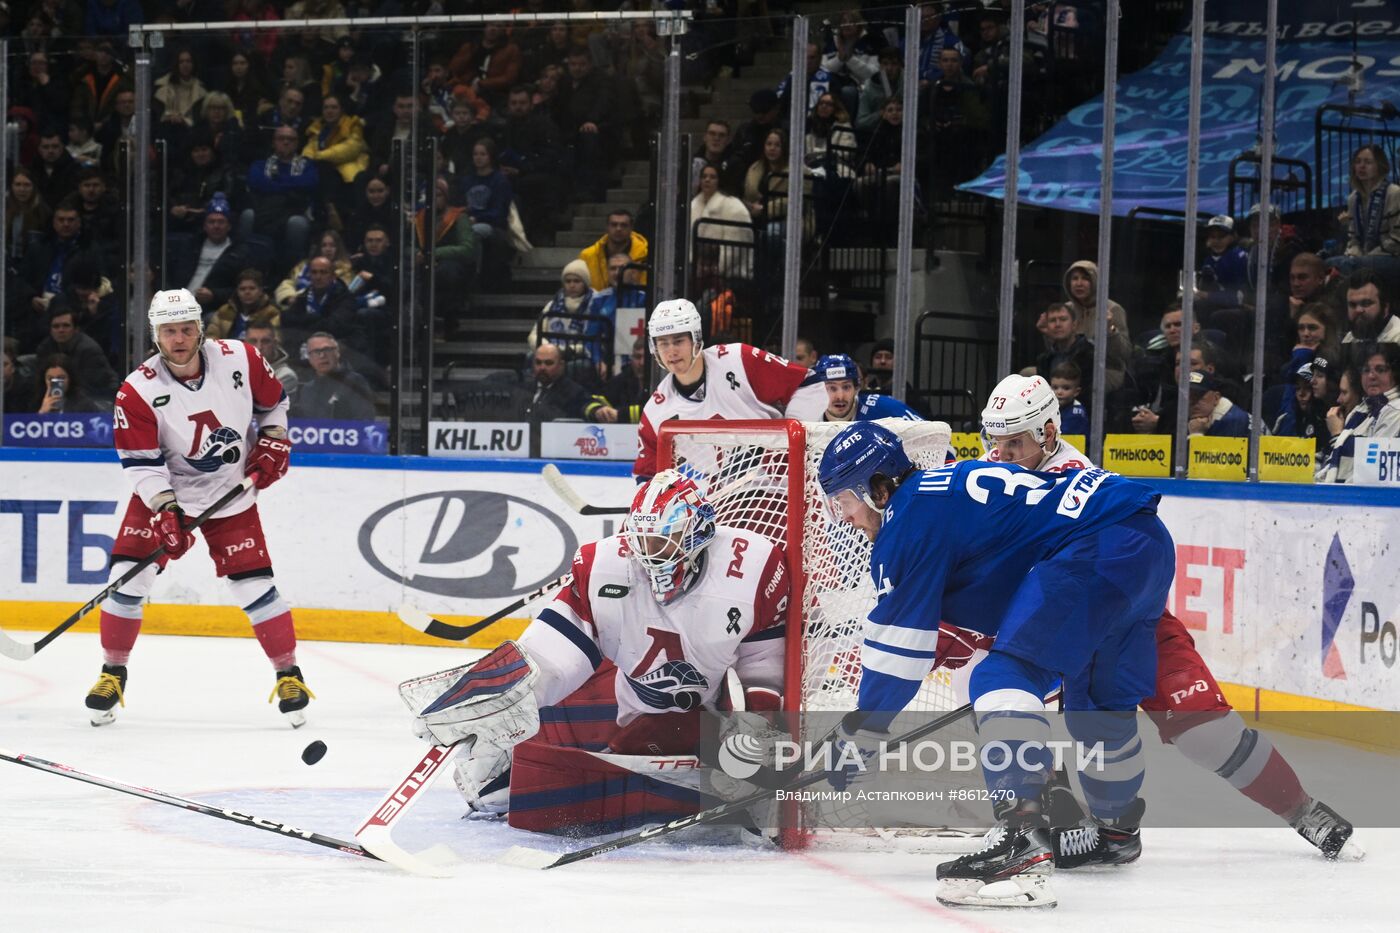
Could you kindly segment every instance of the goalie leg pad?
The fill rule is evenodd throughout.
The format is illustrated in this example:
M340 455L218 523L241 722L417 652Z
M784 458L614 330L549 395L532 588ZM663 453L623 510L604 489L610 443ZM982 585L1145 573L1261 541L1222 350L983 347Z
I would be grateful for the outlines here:
M558 703L541 709L539 739L546 744L595 750L603 750L617 731L618 711L615 692L616 667L610 662L605 661L585 683Z
M510 808L508 823L511 827L556 835L587 836L635 829L647 823L664 822L697 812L714 801L694 791L642 775L600 760L584 751L550 745L536 739L517 745L510 774Z

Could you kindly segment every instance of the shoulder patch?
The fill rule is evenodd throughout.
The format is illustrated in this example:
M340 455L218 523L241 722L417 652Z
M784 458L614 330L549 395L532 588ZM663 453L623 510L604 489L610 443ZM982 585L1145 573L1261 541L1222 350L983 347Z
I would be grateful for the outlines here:
M624 585L610 583L602 586L598 592L598 596L606 598L622 598L626 596L630 588Z
M162 407L170 402L170 397L168 394L156 397L151 404L153 408L157 408Z

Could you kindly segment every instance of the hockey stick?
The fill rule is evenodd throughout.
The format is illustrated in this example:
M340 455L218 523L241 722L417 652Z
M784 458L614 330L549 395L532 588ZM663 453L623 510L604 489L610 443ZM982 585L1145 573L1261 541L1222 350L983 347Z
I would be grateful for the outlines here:
M83 772L69 766L29 755L0 750L0 759L27 767L138 797L269 832L373 860L383 860L359 844L300 829L289 824L264 819L232 810L202 803L157 790L128 784L109 778Z
M355 839L373 856L411 873L437 877L450 877L452 870L461 860L445 845L437 845L419 853L411 853L397 845L391 837L393 827L416 803L419 794L433 783L457 754L459 746L432 745L407 775L377 805L372 814L355 834Z
M660 826L649 827L632 834L560 855L555 853L519 846L512 847L498 861L504 864L530 869L548 869L569 864L667 835L689 827L720 822L736 815L754 805L772 799L773 790L765 789L745 797L678 818ZM907 744L955 722L971 712L973 707L970 703L890 740L889 745ZM794 790L824 781L829 776L827 771L813 771L800 775L785 784L785 789Z
M573 583L572 573L567 573L562 576L545 584L492 614L470 625L460 626L438 620L422 610L408 603L401 605L397 611L398 616L407 625L430 636L446 640L463 641L543 597Z
M28 660L71 627L112 593L128 582L163 555L166 549L162 546L136 563L125 573L115 581L111 583L55 628L32 644L20 643L0 629L0 654L18 661ZM200 526L215 513L249 488L253 482L251 477L245 477L240 483L229 490L206 510L187 525L187 529L192 530Z
M555 465L551 463L542 467L541 474L546 484L566 505L579 514L588 516L628 514L630 507L606 507L589 504L568 482Z

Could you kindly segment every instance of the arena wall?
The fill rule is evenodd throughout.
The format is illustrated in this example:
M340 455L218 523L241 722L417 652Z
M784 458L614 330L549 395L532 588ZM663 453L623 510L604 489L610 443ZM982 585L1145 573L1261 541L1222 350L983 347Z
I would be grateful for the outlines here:
M1177 542L1178 568L1169 606L1190 628L1233 703L1243 711L1400 709L1400 581L1395 544L1400 541L1400 490L1147 480L1163 493L1162 514ZM447 645L400 624L393 612L405 600L451 622L473 621L567 571L573 548L615 530L617 517L583 517L569 512L539 479L540 460L451 460L342 455L300 455L288 477L262 495L260 505L280 589L295 608L302 639ZM11 631L47 631L104 585L106 555L130 492L110 451L4 450L0 459L0 625ZM211 561L199 546L159 581L146 619L147 632L247 637L249 625L215 578ZM562 463L560 467L587 500L622 505L635 489L626 464ZM519 633L526 619L506 619L463 644L482 648ZM79 629L96 630L96 612Z

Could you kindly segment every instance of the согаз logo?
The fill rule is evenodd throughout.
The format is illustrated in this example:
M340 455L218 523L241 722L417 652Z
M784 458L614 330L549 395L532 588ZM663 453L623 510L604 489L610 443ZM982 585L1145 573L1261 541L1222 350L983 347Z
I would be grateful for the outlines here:
M523 498L486 491L446 491L416 495L382 507L364 521L358 535L358 549L367 563L384 576L419 591L457 598L495 598L526 593L566 572L578 542L572 530L559 516Z

